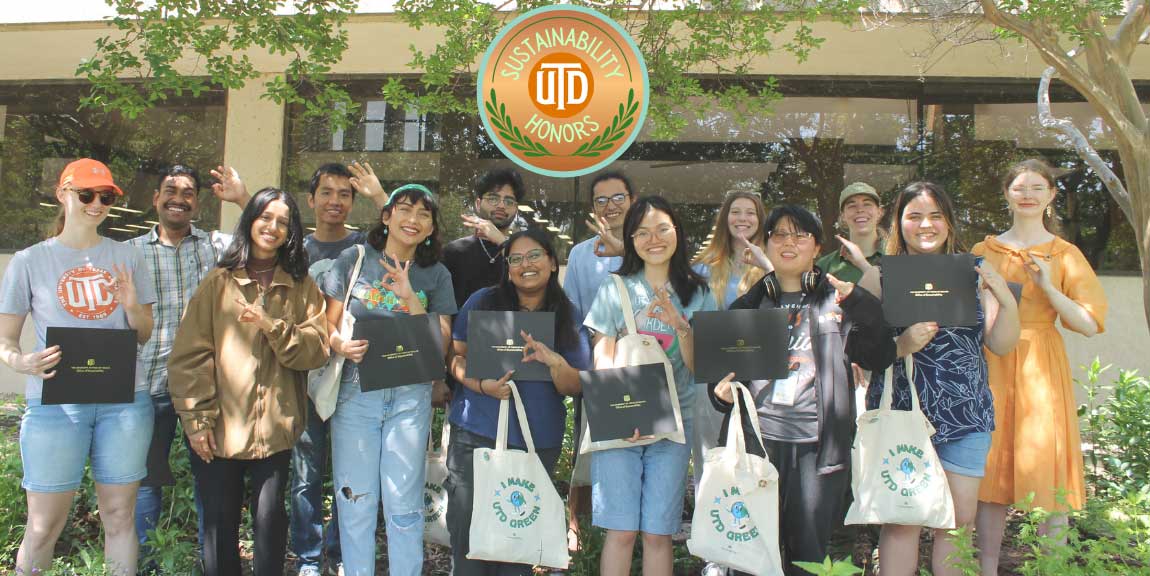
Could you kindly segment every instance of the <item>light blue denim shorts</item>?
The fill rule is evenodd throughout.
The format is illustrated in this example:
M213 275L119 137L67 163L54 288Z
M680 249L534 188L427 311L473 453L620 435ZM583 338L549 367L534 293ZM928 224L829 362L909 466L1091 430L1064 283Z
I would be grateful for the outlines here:
M687 480L687 473L691 450L690 445L663 440L650 445L630 448L622 448L593 452L591 463L592 493L592 525L610 530L637 531L649 534L672 535L680 531Z
M90 458L94 482L101 484L130 484L146 477L146 462L154 421L152 401L147 391L136 392L133 403L115 404L78 404L42 405L39 399L30 399L22 417L19 440L24 474L22 485L27 491L45 493L74 491L79 488L86 466Z
M991 434L987 432L975 432L944 443L935 443L934 447L941 461L945 471L969 477L980 478L984 477L987 459L991 444Z

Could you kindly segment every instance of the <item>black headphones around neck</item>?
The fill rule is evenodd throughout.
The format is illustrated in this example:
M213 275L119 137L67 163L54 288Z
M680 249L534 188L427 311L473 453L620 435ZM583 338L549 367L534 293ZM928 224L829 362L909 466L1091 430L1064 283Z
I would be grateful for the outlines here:
M820 283L822 275L822 271L816 266L811 270L804 272L800 278L801 292L804 296L814 291ZM773 271L763 278L767 296L777 303L781 297L783 291L774 271Z

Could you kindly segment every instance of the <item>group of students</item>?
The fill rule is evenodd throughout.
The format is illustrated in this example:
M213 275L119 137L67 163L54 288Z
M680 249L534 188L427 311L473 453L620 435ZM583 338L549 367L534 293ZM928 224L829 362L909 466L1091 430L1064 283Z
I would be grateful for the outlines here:
M566 431L566 397L580 394L578 371L615 366L615 343L627 333L623 301L630 300L637 332L656 337L671 364L687 444L665 440L591 453L591 523L606 530L599 574L629 575L635 541L642 540L644 574L672 574L672 537L680 528L692 452L697 480L704 450L722 443L734 375L702 389L694 384L693 313L721 309L788 308L790 313L790 378L746 383L755 397L763 447L780 474L780 534L786 573L798 574L793 561L821 561L848 504L858 386L874 408L884 386L893 385L896 407L910 407L908 377L896 357L914 356L914 381L951 489L959 526L977 526L983 574L995 574L1007 507L1033 494L1033 504L1061 512L1084 504L1082 460L1068 362L1055 321L1087 336L1101 331L1107 305L1099 283L1078 248L1054 235L1047 222L1057 187L1048 165L1025 161L1008 172L1001 190L1014 219L1011 229L974 246L982 286L978 327L941 327L928 322L895 330L882 321L880 254L962 253L952 201L942 188L926 181L910 184L893 201L889 233L881 233L882 199L868 184L854 183L841 193L842 247L820 258L823 225L805 208L786 204L766 211L758 194L730 192L721 206L709 245L692 265L680 217L662 196L637 197L623 173L602 173L591 182L593 237L573 247L561 287L558 257L548 234L536 228L511 232L525 189L515 170L493 170L477 180L473 213L462 217L474 234L441 246L439 201L429 189L413 183L386 194L369 165L323 165L312 178L307 201L316 214L316 233L305 236L294 195L269 186L250 196L234 169L213 169L215 195L244 208L232 237L193 227L200 182L195 171L177 165L164 173L152 200L160 225L124 245L99 236L97 229L121 194L106 166L85 158L65 167L55 192L61 209L55 236L14 255L0 286L0 360L29 376L20 439L29 518L17 561L17 573L46 568L89 459L96 486L108 565L115 574L136 573L139 546L159 515L161 487L172 482L167 462L178 419L183 423L195 481L203 568L207 575L240 574L239 525L245 497L252 515L256 575L283 573L289 524L284 496L290 485L292 545L303 574L317 574L323 557L349 575L374 574L377 513L383 507L391 575L422 573L425 459L434 403L448 397L447 518L455 574L530 574L532 567L467 559L475 448L494 447L500 402L510 396L512 374L485 381L466 377L469 310L550 311L556 318L554 349L527 337L524 358L548 366L552 381L517 381L537 454L553 475ZM142 343L132 404L42 405L40 391L60 360L59 347L45 348L46 326L133 328ZM439 313L448 380L364 391L357 365L370 345L338 330L347 314L358 320L423 313ZM887 525L879 541L883 574L900 576L917 572L919 527ZM345 358L335 410L325 422L307 395L307 371L323 367L334 354ZM374 201L381 218L365 235L344 226L357 192ZM941 532L934 537L934 574L951 574L952 537ZM328 449L332 459L332 526L323 527L323 485ZM29 313L38 332L35 350L22 352L18 336ZM525 443L512 407L508 443L521 449ZM68 297L81 277L90 293L83 303ZM1017 303L1006 281L1024 286ZM892 363L894 383L883 381Z

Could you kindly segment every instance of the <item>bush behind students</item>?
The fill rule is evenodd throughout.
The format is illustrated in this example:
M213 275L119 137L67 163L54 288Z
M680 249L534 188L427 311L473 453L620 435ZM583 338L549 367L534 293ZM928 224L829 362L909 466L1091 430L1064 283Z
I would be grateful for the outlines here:
M1064 343L1054 321L1059 317L1066 328L1089 337L1103 331L1107 304L1101 284L1077 247L1053 234L1053 203L1057 190L1052 169L1041 160L1029 160L1013 165L1001 183L1013 219L1011 228L997 237L988 236L972 250L1007 278L1024 286L1019 308L1022 327L1019 346L1009 354L987 356L990 387L994 394L996 420L985 477L980 489L977 525L980 560L984 574L996 574L1008 507L1033 495L1032 505L1055 513L1039 530L1057 541L1066 542L1067 508L1080 509L1085 503L1085 483L1077 411L1070 368Z
M64 527L90 458L104 538L104 555L108 570L115 575L136 574L138 545L132 513L140 480L146 476L146 460L153 424L153 409L141 364L137 357L134 401L122 404L41 404L43 382L55 376L62 352L59 346L46 347L47 327L134 329L141 344L149 340L153 326L151 308L157 297L140 251L99 235L98 228L122 194L106 165L93 159L80 159L65 166L54 193L60 205L53 237L14 254L0 284L0 360L17 372L27 375L25 390L27 406L22 417L19 437L28 517L16 561L17 574L31 574L50 569L55 545ZM20 346L20 335L27 315L32 315L37 340L33 352L24 353ZM87 295L81 302L67 294Z
M190 302L175 341L169 362L170 393L189 441L192 469L202 499L204 519L204 572L209 576L240 573L239 532L245 482L249 485L255 543L254 571L261 575L282 574L287 534L285 495L292 449L306 424L306 371L322 366L329 357L322 296L308 274L299 209L291 195L270 186L259 191L247 204L237 225L232 242L217 268L205 278Z
M578 370L590 368L590 352L587 341L580 332L575 309L558 283L558 261L547 233L535 228L513 233L502 247L507 266L498 285L481 289L472 295L457 316L454 324L452 370L454 377L464 386L453 398L449 415L452 427L447 463L449 475L445 485L448 495L447 521L451 537L454 576L489 575L507 576L532 574L532 566L467 559L474 496L473 483L473 451L479 447L494 448L501 400L511 396L508 380L514 379L523 402L537 454L549 474L553 474L562 450L567 412L563 397L578 394L580 387ZM468 314L471 310L546 311L555 313L555 351L527 336L524 357L549 366L553 381L522 381L510 373L501 378L478 380L466 377ZM508 442L512 448L526 449L513 402L509 411Z
M854 429L855 403L852 361L870 370L882 371L893 362L896 349L889 330L884 327L880 300L864 289L839 280L814 267L823 228L816 217L805 209L791 204L774 208L766 219L767 251L752 250L760 266L775 269L732 304L731 309L764 309L783 308L791 310L789 364L792 368L787 379L751 381L748 387L759 403L757 410L766 454L779 472L780 520L779 532L787 575L805 574L794 561L821 562L827 554L831 531L842 523L851 476L850 461ZM729 383L736 373L709 388L715 409L729 414L733 400ZM754 430L744 412L744 433L752 439ZM756 442L747 442L749 452L764 455ZM720 443L725 445L727 424L723 422Z
M693 365L693 331L688 321L695 311L715 310L715 303L703 279L689 267L685 234L670 204L660 196L638 198L626 215L623 231L624 252L622 265L616 273L622 277L635 312L637 331L657 337L672 365L686 438L691 438L694 394ZM644 575L671 574L673 555L671 536L680 529L690 446L664 439L648 445L596 451L591 460L593 525L607 529L600 565L600 575L617 576L629 574L635 539L642 534ZM593 332L595 367L606 368L615 366L615 342L625 332L620 295L614 281L603 282L584 324ZM640 440L637 429L633 440Z
M936 430L931 440L944 468L953 499L957 528L971 527L975 519L979 487L985 468L994 422L994 404L988 384L983 346L996 355L1006 354L1015 346L1020 332L1016 302L1002 277L979 258L977 267L981 286L977 327L940 327L934 322L917 323L900 331L896 343L899 357L914 355L914 382L923 411ZM952 201L940 185L918 181L905 187L895 202L886 254L954 254L962 251ZM917 573L920 527L886 524L880 534L880 554L884 576L903 576ZM894 383L884 383L885 374L877 371L867 394L868 408L878 408L884 385L893 385L893 408L906 410L912 404L903 362L894 362ZM957 548L947 530L935 530L931 572L937 576L956 575L960 573L947 559Z
M387 374L362 374L356 366L368 351L369 343L338 332L343 313L353 314L357 321L404 315L438 314L444 343L449 342L450 316L457 311L449 272L439 261L439 207L431 191L419 184L408 184L393 191L381 213L380 222L369 233L360 277L350 278L359 253L355 247L345 250L324 277L323 290L326 296L333 351L353 361L344 364L336 409L331 420L334 496L338 507L340 543L344 570L349 576L374 575L377 520L382 503L388 541L389 574L396 576L417 576L423 571L423 504L426 452L431 416L432 383L421 383L364 391L362 384L365 379L387 379ZM354 282L347 310L342 303L350 282Z

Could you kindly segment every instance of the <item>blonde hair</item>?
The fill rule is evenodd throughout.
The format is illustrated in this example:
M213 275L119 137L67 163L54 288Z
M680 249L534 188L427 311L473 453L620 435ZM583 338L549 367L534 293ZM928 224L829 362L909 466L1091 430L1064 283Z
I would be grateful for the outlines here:
M727 225L730 209L735 200L743 198L750 200L754 204L758 221L758 228L748 241L765 249L765 235L763 227L766 220L766 211L760 196L755 193L737 190L728 192L713 225L711 242L693 263L707 265L710 271L708 281L709 287L718 307L724 310L729 303L725 302L727 286L733 270L732 261L738 257L733 254L734 246L733 238ZM737 290L739 294L745 293L752 285L764 276L764 271L754 266L746 266L740 278Z

